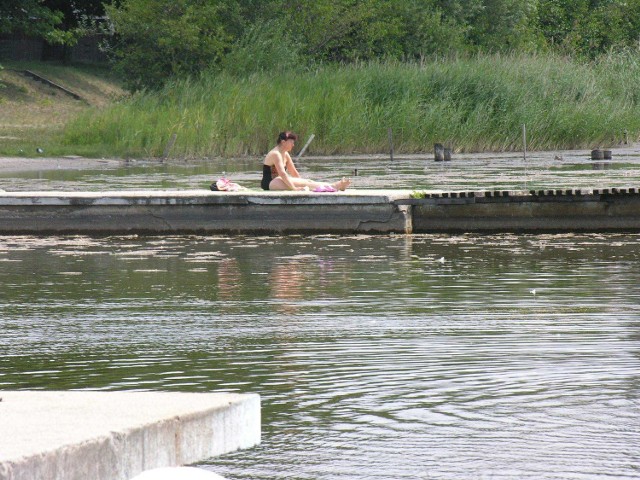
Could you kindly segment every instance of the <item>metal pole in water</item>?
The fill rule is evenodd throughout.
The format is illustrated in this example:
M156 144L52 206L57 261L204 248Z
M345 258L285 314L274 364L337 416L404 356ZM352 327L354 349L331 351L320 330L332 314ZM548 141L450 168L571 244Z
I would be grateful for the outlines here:
M390 148L390 160L393 161L394 157L394 150L392 132L392 130L389 126L388 131L388 137Z
M528 174L527 167L527 147L526 128L526 124L522 124L523 142L523 154L524 164L525 176L524 183L525 191L527 188L527 178Z
M524 161L526 162L527 145L526 132L526 124L523 124L522 127L523 136L524 156Z
M306 150L310 143L311 143L315 136L315 134L311 134L309 138L303 147L298 154L296 158L296 161L300 159L300 158Z
M170 138L166 145L164 150L162 159L165 160L167 159L172 148L176 140L178 134L174 133L173 133Z

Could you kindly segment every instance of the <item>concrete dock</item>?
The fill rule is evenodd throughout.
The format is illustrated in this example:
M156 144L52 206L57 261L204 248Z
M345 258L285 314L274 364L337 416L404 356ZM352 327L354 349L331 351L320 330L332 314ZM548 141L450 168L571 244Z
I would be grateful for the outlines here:
M396 203L412 205L412 231L418 233L455 232L502 232L525 233L560 232L598 232L613 231L640 232L640 188L621 188L589 189L562 189L517 191L439 192L425 193L425 197L420 199L400 200Z
M257 445L260 441L260 399L256 394L137 392L36 391L0 391L0 480L128 480L144 471L156 468L189 464L228 452Z
M336 193L243 191L239 192L213 192L206 190L172 190L80 192L0 192L0 234L87 234L91 235L196 233L201 234L379 233L494 232L509 232L640 231L640 189L635 187L602 189L568 189L513 191L461 191L351 190Z

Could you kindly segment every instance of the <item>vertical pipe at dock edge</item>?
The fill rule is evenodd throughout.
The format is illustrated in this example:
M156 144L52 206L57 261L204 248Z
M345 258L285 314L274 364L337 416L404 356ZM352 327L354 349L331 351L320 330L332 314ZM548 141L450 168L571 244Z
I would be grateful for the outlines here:
M404 234L409 235L413 233L413 205L397 205L396 207L403 217L404 221Z
M524 189L527 190L527 179L528 175L527 164L527 147L526 128L526 124L522 124L523 144L523 148L524 170L525 175L524 182Z

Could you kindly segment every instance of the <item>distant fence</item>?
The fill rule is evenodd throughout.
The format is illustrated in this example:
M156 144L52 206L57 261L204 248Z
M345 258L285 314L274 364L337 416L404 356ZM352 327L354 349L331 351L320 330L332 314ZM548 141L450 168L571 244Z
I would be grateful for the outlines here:
M76 63L104 63L108 60L106 55L99 48L100 43L109 37L105 35L90 35L81 38L74 47L65 47L57 45L51 45L42 39L22 34L1 34L0 39L0 60L23 61L64 60L65 58Z

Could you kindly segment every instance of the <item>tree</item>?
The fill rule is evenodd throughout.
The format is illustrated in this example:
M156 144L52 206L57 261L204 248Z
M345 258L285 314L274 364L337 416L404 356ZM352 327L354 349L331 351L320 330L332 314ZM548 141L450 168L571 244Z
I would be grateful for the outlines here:
M222 60L221 67L225 72L239 76L247 76L255 72L273 72L299 68L304 62L301 53L300 43L287 29L284 21L276 19L271 20L261 20L247 26L242 34L233 44Z
M65 58L69 56L70 52L67 47L75 45L80 37L88 32L91 28L95 28L97 18L104 16L104 0L3 0L0 4L0 33L21 33L42 38L50 44L58 44L63 45L65 52Z
M54 40L61 33L56 27L62 20L62 14L52 10L42 4L42 0L3 0L0 4L0 33L14 33L19 32ZM0 81L0 88L5 87Z
M161 86L169 77L194 74L210 68L223 69L237 75L246 75L252 72L288 68L312 62L349 62L382 58L404 59L464 52L556 50L591 57L623 46L636 48L640 32L640 0L262 0L111 0L118 2L105 8L117 35L109 50L125 80L132 89ZM79 12L98 12L101 0L24 0L61 14L63 23L56 28L70 32L77 31ZM17 5L22 0L3 0Z
M0 33L10 33L21 32L30 35L40 36L44 38L54 38L60 32L56 27L63 21L63 15L61 12L52 10L44 4L44 0L3 0L0 4Z
M404 58L421 58L432 55L446 55L457 52L461 52L467 50L466 38L469 28L464 19L450 11L445 13L444 7L438 1L405 0L398 12L400 16L401 32L401 41Z
M78 39L90 31L98 29L99 19L103 18L105 14L105 9L104 5L109 0L43 0L43 5L52 11L62 15L60 23L57 28L59 31L57 41L52 43L59 43L67 46L71 46L77 43Z
M560 49L565 52L589 58L593 58L611 49L627 47L637 48L640 35L640 0L540 0L537 17L537 27L549 46Z
M157 88L170 77L193 74L218 64L226 50L230 47L233 37L229 32L229 26L236 19L226 16L233 14L234 2L211 2L204 0L123 0L119 6L107 6L106 9L115 30L117 40L111 46L111 52L118 68L131 89L150 88Z
M310 2L303 0L283 2L283 11L287 14L290 27L294 36L298 37L303 43L302 51L311 58L324 61L348 61L397 54L401 52L401 47L397 42L400 26L395 3L381 0L339 0Z
M466 21L469 27L467 38L468 43L481 51L500 51L531 50L537 47L536 29L531 26L535 23L537 2L529 0L484 0L480 2L473 0L460 3L466 3Z
M582 41L578 48L586 56L593 57L613 49L619 49L625 47L632 47L637 48L640 35L640 17L639 13L640 3L636 0L627 1L615 0L603 2L594 9L588 19L579 25Z

